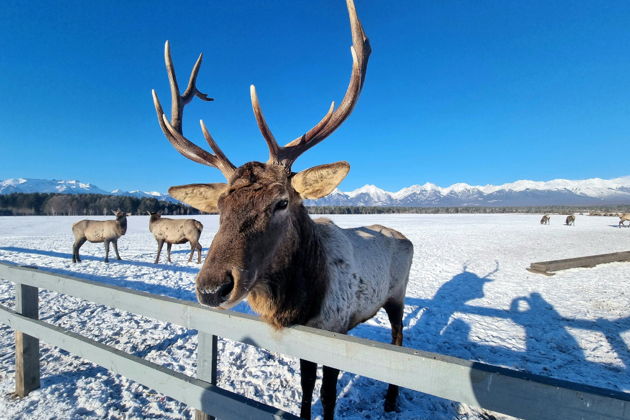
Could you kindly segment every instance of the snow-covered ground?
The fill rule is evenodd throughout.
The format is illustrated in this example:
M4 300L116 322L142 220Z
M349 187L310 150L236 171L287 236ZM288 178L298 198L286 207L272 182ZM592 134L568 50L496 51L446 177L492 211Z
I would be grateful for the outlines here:
M414 242L415 252L404 317L405 346L617 390L630 391L630 263L612 263L589 268L564 270L551 277L533 274L524 269L532 262L630 250L630 229L617 229L617 218L577 216L576 227L563 226L564 216L552 216L551 226L539 225L540 215L394 215L330 216L341 227L380 223L400 230ZM157 246L148 230L148 216L131 216L127 235L118 240L122 261L103 263L103 245L86 243L81 250L84 263L71 264L71 225L80 217L0 217L0 262L35 265L48 270L181 299L194 300L194 278L199 265L187 262L188 245L174 246L173 264L152 264ZM21 419L113 418L118 419L163 418L190 418L191 412L186 406L56 348L42 346L42 388L23 399L10 398L14 387L14 356L13 331L0 325L0 418ZM194 375L197 337L194 331L42 290L40 294L40 318L185 374ZM266 352L247 345L220 340L219 386L298 414L300 391L297 360ZM408 390L401 390L400 413L386 414L381 410L386 384L343 372L338 385L337 417L348 419L489 419L485 412ZM381 311L376 317L353 330L353 335L389 343L387 316ZM217 228L217 216L199 216L205 227L201 240L205 253ZM14 306L12 283L0 278L0 304ZM314 405L314 415L321 416L321 404ZM244 303L236 309L249 311Z

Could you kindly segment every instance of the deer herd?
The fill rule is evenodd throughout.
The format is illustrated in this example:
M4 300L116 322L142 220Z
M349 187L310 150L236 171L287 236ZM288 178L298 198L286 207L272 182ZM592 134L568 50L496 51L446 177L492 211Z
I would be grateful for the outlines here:
M156 92L152 92L157 121L165 137L179 153L192 161L218 169L226 179L224 183L192 184L171 187L168 194L200 211L219 213L219 227L195 280L197 298L201 304L228 310L244 299L272 327L279 330L293 325L304 325L344 334L384 309L391 325L392 344L402 346L404 302L414 246L402 233L381 225L342 229L326 218L311 219L302 200L321 198L331 193L349 172L350 165L344 161L319 165L296 173L291 167L301 155L331 135L348 117L354 109L364 84L371 49L352 0L346 0L352 38L352 66L350 80L344 96L338 107L333 102L324 117L314 126L283 146L278 144L263 115L255 86L250 87L251 102L255 119L269 150L267 162L250 161L240 166L235 166L221 150L204 123L200 121L201 132L212 152L202 149L183 135L183 108L196 97L206 101L213 100L197 89L196 82L202 59L201 54L193 67L186 90L180 94L168 41L165 45L164 56L171 95L170 119L165 113ZM167 219L156 213L150 213L149 228L158 245L155 263L159 262L162 246L167 243L167 261L171 261L171 245L189 242L191 247L189 262L197 250L197 263L201 262L201 247L199 240L204 225L193 219ZM79 249L85 241L104 243L107 263L111 243L119 260L117 241L127 230L126 212L116 211L114 221L83 220L74 224L73 262L80 262ZM302 397L300 417L310 418L317 364L300 359ZM321 393L324 420L334 418L338 369L324 366ZM389 384L384 403L385 411L396 411L398 387ZM539 223L550 224L550 216L545 214ZM619 226L630 219L630 214L623 214ZM566 225L574 224L575 216L566 218Z

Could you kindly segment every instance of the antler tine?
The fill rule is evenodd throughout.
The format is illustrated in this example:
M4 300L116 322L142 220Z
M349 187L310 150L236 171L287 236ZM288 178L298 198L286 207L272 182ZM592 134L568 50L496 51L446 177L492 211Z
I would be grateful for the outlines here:
M235 167L224 154L207 129L203 121L204 120L200 120L200 124L202 132L207 142L213 151L214 151L215 155L210 155L214 157L216 161L215 167L216 165L226 177L228 180L233 173L235 169Z
M209 153L198 147L193 143L181 136L181 139L175 138L171 133L170 126L175 132L176 130L168 120L164 113L155 90L152 90L154 104L158 118L158 122L167 139L182 155L200 164L208 165L208 157Z
M195 96L205 101L212 101L215 99L209 97L205 94L199 91L196 87L196 80L200 67L203 57L203 53L200 53L198 58L193 67L189 81L188 87L182 96L183 104L187 104Z
M209 166L215 167L221 171L228 180L234 171L235 168L220 150L213 141L214 145L219 152L219 156L214 155L200 148L188 140L171 125L164 114L162 119L169 133L175 141L171 142L176 149L184 156L199 163ZM204 133L210 136L206 129ZM202 122L202 128L205 129L205 127Z
M351 113L359 97L365 79L369 57L371 50L368 38L366 37L360 21L358 18L353 0L346 0L348 10L353 42L351 49L353 63L350 81L343 99L338 108L333 111L334 103L322 120L309 131L278 149L275 154L270 148L270 163L282 164L289 172L293 163L300 155L326 138L342 124Z
M253 111L259 128L268 146L270 154L269 161L275 163L280 163L275 161L278 155L279 146L268 126L265 120L264 116L262 112L256 91L255 87L252 83L250 86L250 94Z
M235 168L205 129L204 134L216 156L202 149L183 136L182 127L183 108L195 96L207 101L213 100L196 88L196 80L202 60L201 54L193 67L187 88L184 95L180 95L170 52L170 45L166 40L164 55L167 72L170 84L172 100L172 109L171 122L165 115L155 90L152 91L153 99L159 124L166 137L176 150L186 157L198 163L218 168L228 180L231 176Z
M328 123L333 114L335 103L333 100L325 116L310 130L302 136L295 139L289 143L284 146L289 147L298 145L310 141L312 137L319 133Z

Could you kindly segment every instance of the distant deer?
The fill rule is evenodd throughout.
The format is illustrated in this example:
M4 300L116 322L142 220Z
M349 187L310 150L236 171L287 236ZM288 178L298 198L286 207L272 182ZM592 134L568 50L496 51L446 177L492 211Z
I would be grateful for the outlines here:
M573 215L569 215L566 217L565 224L565 225L569 226L573 225L574 227L575 223L575 216Z
M627 221L630 222L630 213L621 213L617 215L620 218L619 223L619 227L625 226L625 222Z
M203 227L202 223L194 219L176 219L162 218L160 213L150 213L149 229L154 236L158 244L157 256L154 262L156 265L159 261L160 255L163 246L166 241L167 247L167 261L171 263L171 250L172 244L182 244L190 241L191 250L188 262L191 262L195 249L198 253L198 263L201 263L201 254L202 246L198 243Z
M82 245L87 241L94 243L104 243L106 252L104 262L109 262L108 256L110 243L112 243L118 260L121 260L117 246L117 240L126 233L127 227L127 213L118 210L114 212L116 220L99 221L91 220L82 220L73 224L72 229L75 240L73 246L73 263L80 262L79 250Z
M550 216L546 214L544 215L543 215L540 221L540 224L547 225L551 224L550 223Z
M185 94L180 95L167 41L165 48L165 58L172 94L172 114L169 122L154 90L153 97L159 125L168 140L184 156L196 162L218 168L228 183L198 184L171 187L168 192L175 198L203 211L220 213L220 224L196 281L197 299L203 304L228 310L246 297L250 305L267 322L277 329L297 324L343 333L374 316L383 307L391 322L393 344L402 346L403 336L402 320L406 290L413 253L412 243L397 231L380 225L343 229L327 219L311 219L302 200L322 198L332 192L348 173L350 164L343 162L321 165L295 173L290 168L300 155L326 138L343 123L355 106L364 82L370 49L352 0L346 0L350 18L353 66L349 85L339 108L333 103L323 119L312 128L283 147L279 146L264 119L254 85L249 90L256 120L269 149L269 159L266 163L249 162L237 168L225 156L201 121L201 129L214 155L200 148L182 135L182 108L195 97L211 100L194 86L202 57L195 63ZM334 417L338 369L324 366L321 396L325 420ZM317 366L314 362L301 360L302 417L309 419ZM384 407L388 411L395 410L398 386L389 385Z

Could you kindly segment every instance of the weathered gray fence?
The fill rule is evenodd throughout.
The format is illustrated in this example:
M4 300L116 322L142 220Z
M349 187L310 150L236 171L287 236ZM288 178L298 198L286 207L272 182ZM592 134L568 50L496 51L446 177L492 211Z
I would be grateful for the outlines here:
M216 337L220 336L291 356L306 359L385 382L466 404L523 418L534 419L630 419L630 394L563 381L442 355L347 336L301 326L276 331L254 317L238 313L210 309L191 302L164 297L35 269L0 264L0 278L16 282L16 312L0 305L0 321L16 330L16 383L22 395L39 386L38 339L59 347L154 389L204 412L222 419L265 418L295 418L289 414L222 389L213 384L216 376ZM40 288L54 291L199 331L198 365L197 378L189 377L44 322L37 320L37 292Z
M630 251L623 252L619 252L595 255L573 258L557 260L538 262L531 263L527 270L534 273L552 276L556 270L557 271L574 268L590 268L600 264L615 262L626 262L630 261Z

